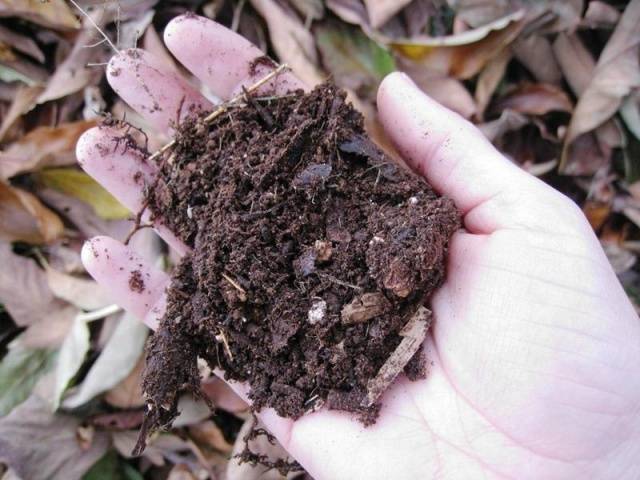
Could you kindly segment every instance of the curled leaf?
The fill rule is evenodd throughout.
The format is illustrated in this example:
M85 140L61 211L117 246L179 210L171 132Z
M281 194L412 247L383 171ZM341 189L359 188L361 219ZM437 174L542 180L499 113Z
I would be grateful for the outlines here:
M11 241L22 241L33 244L50 243L60 236L63 231L63 223L57 215L42 204L35 196L30 193L12 186L0 181L0 240Z
M524 19L524 11L518 11L484 26L455 35L440 37L430 37L420 36L409 39L392 40L388 43L392 49L404 57L425 67L457 78L466 79L475 75L493 58L500 53L505 46L510 44L522 30L525 24Z
M20 17L46 27L64 30L80 28L80 24L67 3L63 0L48 0L45 2L29 0L0 0L0 17Z
M495 108L499 111L509 109L521 113L533 115L543 115L552 111L556 111L571 112L573 108L571 100L563 90L553 85L540 83L533 84L527 83L519 86L511 92L499 99L496 103Z
M80 136L88 129L96 125L95 120L83 121L64 123L55 127L43 126L38 127L28 133L16 142L12 144L4 151L0 153L0 178L7 179L18 174L34 170L46 166L70 165L76 163L75 146Z

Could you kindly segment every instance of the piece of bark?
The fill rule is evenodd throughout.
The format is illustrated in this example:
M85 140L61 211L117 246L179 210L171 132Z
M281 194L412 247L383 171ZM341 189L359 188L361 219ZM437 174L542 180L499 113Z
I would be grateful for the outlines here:
M356 297L349 303L343 307L341 312L342 324L349 325L363 323L383 313L389 308L390 304L383 294L379 293L366 293Z
M398 346L383 365L376 376L368 382L367 389L367 394L362 401L361 406L367 408L373 405L404 368L423 342L431 322L431 311L426 308L421 306L399 333L403 338Z

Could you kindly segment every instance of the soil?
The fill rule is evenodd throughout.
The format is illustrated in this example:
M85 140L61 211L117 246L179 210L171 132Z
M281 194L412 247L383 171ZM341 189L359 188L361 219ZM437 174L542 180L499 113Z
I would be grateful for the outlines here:
M168 425L175 416L178 394L186 390L199 393L198 357L224 372L225 379L247 382L254 410L272 406L281 416L295 419L321 406L352 412L366 425L375 421L381 402L365 403L369 384L402 341L401 330L443 281L448 240L460 224L460 216L451 200L437 195L426 182L395 166L365 135L362 116L345 101L345 93L328 82L305 94L301 90L281 97L256 97L216 118L210 125L203 124L204 113L187 118L177 129L175 148L159 159L159 177L145 192L153 220L159 219L191 249L173 272L165 314L148 345L143 387L147 398L147 412L141 440L147 431ZM425 361L420 349L404 367L409 379L424 377Z

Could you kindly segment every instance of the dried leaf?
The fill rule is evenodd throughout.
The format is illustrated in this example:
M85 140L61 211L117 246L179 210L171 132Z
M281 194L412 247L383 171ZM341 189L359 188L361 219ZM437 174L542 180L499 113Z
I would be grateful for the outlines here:
M107 58L106 50L98 48L86 48L87 45L94 44L99 34L89 19L85 18L83 22L83 27L75 41L72 49L63 62L58 65L55 72L47 81L46 88L38 98L37 103L42 104L49 101L58 99L80 91L89 84L100 79L104 73L101 69L87 66L88 62L103 63ZM105 3L101 8L90 14L93 21L101 28L113 17L112 11L116 8L108 8Z
M21 335L22 342L25 347L34 349L39 348L47 348L51 349L60 347L72 325L76 316L79 312L76 308L70 305L62 305L56 304L56 309L45 315L38 321L28 326L27 330Z
M179 413L172 423L172 426L176 428L197 424L210 417L212 413L212 411L204 401L194 399L193 395L189 394L184 394L179 399L177 408Z
M189 434L194 440L203 446L206 446L227 454L231 453L233 446L225 439L224 435L218 426L211 420L193 425L189 429Z
M620 110L620 114L630 132L638 139L640 140L640 92L636 91L625 99L622 104Z
M508 0L493 1L479 0L448 0L447 3L456 13L456 18L474 28L490 23L509 14L513 13L514 9L513 2Z
M41 63L45 61L44 55L35 42L30 38L0 25L0 42L11 46L15 50L30 56Z
M603 248L614 271L617 275L621 275L631 269L636 264L637 260L636 255L614 243L604 243Z
M493 142L509 131L513 131L518 130L529 123L529 120L521 114L505 109L498 119L479 125L478 126L487 139Z
M394 51L428 69L461 79L466 79L475 75L493 58L515 39L524 26L524 11L519 11L484 26L456 35L432 38L422 36L409 39L392 40L389 44Z
M423 91L432 98L448 108L455 111L465 118L469 118L475 114L477 109L476 104L473 98L466 87L457 79L436 74L422 68L415 68L415 66L411 66L405 71Z
M12 411L10 415L0 420L0 460L12 467L21 478L32 480L60 480L79 479L108 449L108 435L97 431L83 450L77 434L81 421L70 415L52 414L47 402L36 396L32 395L28 400Z
M23 334L10 344L7 353L0 363L0 418L10 413L12 409L27 399L36 383L42 376L48 372L55 363L56 352L46 349L33 349L25 347L22 341Z
M125 207L97 182L91 177L82 171L72 168L58 168L43 170L37 174L37 178L46 186L62 192L66 194L79 199L92 206L95 212L99 217L110 220L123 219L128 218L130 214L129 210Z
M76 408L97 396L115 387L133 373L141 356L148 333L148 328L140 321L125 312L120 319L113 333L107 342L100 355L91 367L79 388L70 396L65 399L64 404L65 408Z
M362 26L368 25L369 22L367 10L361 0L327 0L326 3L327 8L331 10L338 17L345 22Z
M393 16L412 1L410 0L364 0L370 22L372 27L377 29L383 25Z
M574 93L579 97L581 96L589 84L595 68L595 61L578 36L574 34L568 35L560 33L557 37L552 46L553 51L564 77Z
M305 20L305 24L308 25L310 21L322 19L324 16L324 6L322 0L289 0L293 6L301 15Z
M309 86L314 86L323 80L317 68L318 62L315 43L312 35L296 17L285 10L275 0L251 0L251 4L267 23L273 47L281 61L288 64L300 79Z
M21 57L17 57L12 60L8 59L0 60L0 80L8 83L13 82L22 82L29 86L33 86L38 85L46 81L47 77L47 72L43 67L36 65L29 61Z
M0 17L20 17L45 27L62 30L75 29L80 27L78 20L73 14L68 4L63 0L48 0L45 2L29 0L0 0Z
M93 310L102 308L113 303L111 296L103 287L99 285L93 280L78 277L60 272L48 266L46 270L47 279L50 289L56 297L66 301L83 310Z
M563 172L568 170L569 164L569 150L572 144L579 136L596 128L610 118L619 108L624 97L629 94L632 89L640 86L640 66L638 56L638 45L640 45L640 0L632 0L626 8L617 26L599 58L591 80L584 92L579 99L567 131L560 168Z
M37 96L42 92L43 87L37 86L30 87L28 86L20 86L16 92L10 107L4 116L0 128L0 141L2 141L9 130L21 116L31 110L35 105ZM0 162L0 172L4 171L3 170L2 164Z
M144 403L142 388L142 374L144 367L144 358L140 359L128 376L114 387L108 391L104 398L107 403L115 407L126 409L141 407Z
M328 22L319 26L315 31L317 44L322 56L323 64L333 76L338 85L353 91L361 98L374 99L378 85L385 76L395 70L395 63L392 56L388 52L366 36L358 29L335 22Z
M543 115L552 111L556 111L571 112L573 108L572 103L567 94L560 88L550 84L537 83L535 84L526 83L518 86L518 87L498 100L494 106L497 111L508 109L521 113L533 115Z
M237 413L247 411L249 407L246 402L239 397L231 388L228 384L217 377L213 376L202 383L202 388L204 392L213 402L217 408L233 413Z
M155 10L151 9L143 12L139 15L128 20L120 23L120 27L119 44L116 46L120 49L135 48L138 46L138 40L142 37L152 21L155 14Z
M562 74L558 64L554 57L551 43L545 36L532 34L524 38L520 38L512 44L512 50L517 60L525 66L534 76L540 82L558 85L562 82Z
M604 2L596 0L591 0L588 4L583 20L582 24L590 28L613 28L617 23L619 21L620 15L619 11L614 7Z
M68 333L62 345L59 353L56 367L55 382L55 387L52 402L54 411L58 409L61 397L71 381L75 376L83 363L89 348L89 330L86 322L80 317L75 318L72 328Z
M0 153L0 178L7 179L18 174L48 166L70 165L76 163L75 146L80 136L88 129L96 125L95 120L82 121L61 124L55 127L43 126L38 127L31 131Z
M477 81L475 93L475 100L477 107L477 115L479 119L483 118L484 112L489 104L494 93L504 76L508 64L512 56L510 49L503 49L497 56L490 60L480 73Z
M63 233L63 225L59 217L53 212L47 208L32 194L23 190L15 188L5 183L0 180L0 240L9 241L22 241L35 244L52 242Z

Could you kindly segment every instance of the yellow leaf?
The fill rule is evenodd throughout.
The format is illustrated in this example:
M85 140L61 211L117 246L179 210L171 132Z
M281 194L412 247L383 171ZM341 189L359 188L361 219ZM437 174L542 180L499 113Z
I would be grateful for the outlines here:
M63 231L63 223L57 215L46 207L33 195L23 190L15 188L3 182L0 182L0 239L7 241L22 241L35 244L50 243L61 235Z
M80 24L68 5L64 0L0 0L0 17L20 17L46 27L65 30L79 28Z
M43 170L37 174L38 179L46 186L67 194L80 200L92 206L96 214L102 218L109 220L122 219L130 217L130 212L98 183L85 173L74 168L54 168Z

